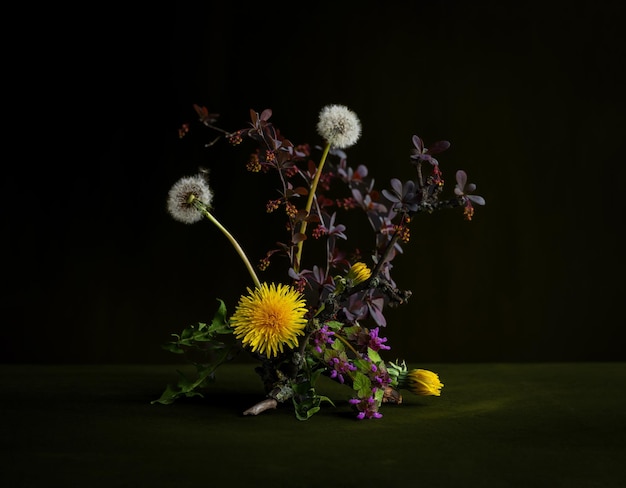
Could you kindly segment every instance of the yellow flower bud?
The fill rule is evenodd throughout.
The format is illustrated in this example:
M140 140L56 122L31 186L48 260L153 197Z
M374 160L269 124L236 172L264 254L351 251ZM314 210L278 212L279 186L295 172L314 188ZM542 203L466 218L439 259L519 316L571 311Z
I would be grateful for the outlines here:
M357 262L351 267L346 277L346 279L351 281L353 286L365 281L370 278L371 274L371 270L365 264L361 262Z
M431 371L422 369L413 369L406 375L406 387L412 392L418 395L424 395L441 396L441 388L445 385L439 380L439 376L435 373Z

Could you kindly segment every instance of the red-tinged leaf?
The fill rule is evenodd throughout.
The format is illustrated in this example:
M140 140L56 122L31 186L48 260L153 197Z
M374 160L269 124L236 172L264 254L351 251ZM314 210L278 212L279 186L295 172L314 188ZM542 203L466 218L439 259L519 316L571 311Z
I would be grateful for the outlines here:
M382 327L386 327L386 319L383 314L381 310L377 307L375 306L370 306L369 309L370 315L376 324Z
M280 141L277 140L276 132L273 126L269 125L264 128L265 133L272 141L275 149L280 145Z
M281 251L284 252L289 252L291 246L281 242L280 242L275 243L279 246Z
M383 195L390 201L394 203L399 203L401 200L394 194L385 189L383 189L382 192Z
M319 223L320 221L320 219L318 215L316 214L310 214L306 219L307 222L310 223Z
M456 173L456 180L459 187L460 187L461 191L463 191L467 182L467 175L465 171L463 170L458 170Z
M412 141L414 145L420 152L420 153L423 152L424 146L422 141L420 137L416 135L413 135L412 140Z
M403 189L402 182L398 179L396 178L392 178L390 182L392 188L400 197L403 193Z
M301 209L301 210L298 211L295 216L294 219L296 222L301 222L307 219L307 213L306 211Z
M201 119L207 116L208 114L208 109L207 111L206 107L202 107L196 104L193 104L193 107L196 112Z
M472 202L478 205L485 205L486 203L485 199L483 197L476 195L467 195L466 197Z
M293 243L296 244L300 242L305 241L307 238L306 234L298 233L293 236Z
M298 187L293 190L294 195L295 194L298 194L302 196L308 195L309 192L307 188L303 187Z
M437 141L428 148L428 153L431 154L437 154L442 152L448 149L451 145L449 141Z
M250 115L253 127L254 126L256 126L258 121L258 113L252 109L250 109Z
M272 114L272 110L270 109L265 109L261 114L261 116L260 117L262 121L266 121L270 118Z

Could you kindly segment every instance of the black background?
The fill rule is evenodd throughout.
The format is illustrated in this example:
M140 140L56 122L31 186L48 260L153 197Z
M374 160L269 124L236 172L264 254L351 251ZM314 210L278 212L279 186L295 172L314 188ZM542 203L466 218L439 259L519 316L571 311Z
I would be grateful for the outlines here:
M143 11L92 5L83 11L43 7L5 12L5 152L2 182L3 269L1 361L5 362L106 363L167 362L181 360L159 348L171 334L192 323L210 320L221 297L232 310L250 277L217 229L205 223L188 226L173 221L164 208L167 191L179 177L195 173L199 164L211 168L215 214L237 237L255 261L276 239L282 225L264 213L264 201L273 197L274 183L244 170L249 150L220 144L203 149L204 133L194 132L181 141L176 133L181 123L195 121L194 102L221 114L220 125L230 131L246 125L249 109L272 108L274 124L294 142L318 143L315 127L318 111L329 102L349 105L361 118L364 135L348 153L350 165L366 164L382 189L392 177L409 178L411 136L418 133L427 143L446 138L453 146L439 158L451 194L456 169L465 169L488 203L467 223L457 211L416 218L405 254L394 261L398 285L415 293L407 306L387 313L390 355L413 361L572 361L625 359L622 343L624 286L624 50L622 2L480 2L325 2L286 4L264 2L153 7Z

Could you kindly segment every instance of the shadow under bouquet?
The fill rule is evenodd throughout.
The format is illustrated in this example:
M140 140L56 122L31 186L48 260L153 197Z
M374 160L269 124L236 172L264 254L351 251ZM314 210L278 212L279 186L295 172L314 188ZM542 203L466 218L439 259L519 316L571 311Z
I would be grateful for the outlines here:
M251 121L246 128L229 132L216 125L219 116L200 106L193 105L201 125L218 134L207 146L223 139L235 147L248 138L255 147L247 162L247 171L276 174L278 197L267 201L266 211L284 211L286 222L285 238L253 266L240 244L212 212L213 193L206 171L179 179L168 192L167 209L173 218L189 225L206 219L218 227L246 266L252 282L231 314L222 299L211 322L190 325L163 347L183 356L196 367L195 378L180 374L178 385L168 385L156 403L169 404L181 397L199 396L215 378L217 368L244 350L259 363L254 367L263 382L265 397L242 413L254 416L286 402L292 404L297 418L304 421L319 411L325 401L333 406L333 400L317 392L316 383L322 374L346 386L357 419L381 418L380 407L385 403L402 404L402 389L418 395L440 395L443 385L435 371L408 368L405 361L388 361L382 357L390 348L382 332L386 326L385 308L403 305L412 293L398 288L392 277L392 263L410 238L410 225L417 214L460 207L466 219L472 220L475 205L485 205L485 199L472 193L476 185L467 183L467 173L459 169L452 197L441 199L445 180L436 156L451 145L443 140L426 147L421 138L414 134L409 161L416 173L407 182L391 177L388 188L378 191L366 165L349 166L345 150L357 142L361 134L361 123L356 114L342 104L322 107L316 127L322 146L294 145L270 121L272 110L250 111ZM369 255L345 247L347 226L340 221L356 212L366 219L373 235ZM286 263L283 282L264 282L258 278L279 255ZM321 241L323 259L311 265L302 256L308 240ZM185 123L178 132L183 138L191 128Z

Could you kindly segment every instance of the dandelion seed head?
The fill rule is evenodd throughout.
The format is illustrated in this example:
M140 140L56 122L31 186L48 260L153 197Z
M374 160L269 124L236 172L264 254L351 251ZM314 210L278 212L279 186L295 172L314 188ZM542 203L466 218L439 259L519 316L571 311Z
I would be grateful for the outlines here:
M357 142L361 134L361 124L356 114L343 105L327 105L321 110L317 126L317 130L320 136L324 138L333 148L340 149L344 149L353 145Z
M196 223L202 219L203 215L193 203L194 199L198 200L204 204L209 209L213 198L213 194L207 183L206 178L202 175L182 177L172 186L168 194L167 203L167 210L174 219L183 223L190 224Z

